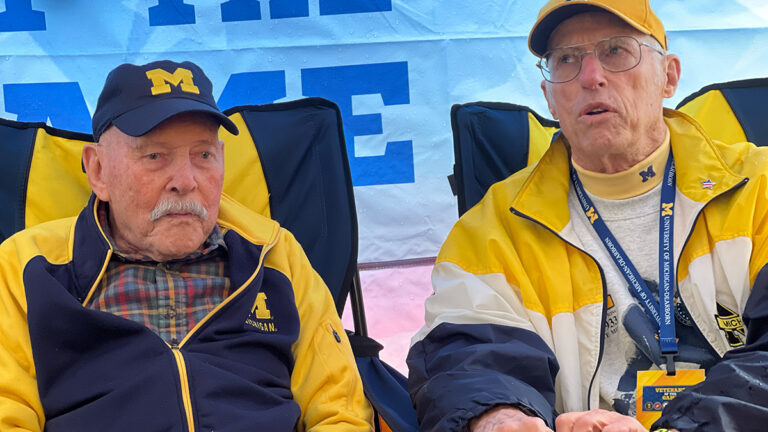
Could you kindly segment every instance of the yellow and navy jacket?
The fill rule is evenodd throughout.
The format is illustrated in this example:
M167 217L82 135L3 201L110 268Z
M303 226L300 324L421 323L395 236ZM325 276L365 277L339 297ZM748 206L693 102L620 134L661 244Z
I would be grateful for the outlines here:
M0 246L0 430L45 431L370 431L371 410L365 398L350 346L335 310L332 296L291 234L276 223L247 209L224 195L218 220L229 252L229 274L234 291L174 347L141 324L83 306L101 279L113 252L96 218L97 199L93 196L78 217L43 223L15 234Z
M598 408L600 372L603 351L606 308L606 284L599 263L579 248L568 207L570 157L565 138L559 135L538 163L492 186L484 198L456 223L440 251L432 276L435 294L426 301L426 324L414 337L408 357L410 391L423 431L460 431L472 418L497 405L509 404L522 407L541 417L552 427L557 413ZM677 271L677 290L703 336L722 359L709 370L706 381L679 395L666 408L656 426L674 427L682 431L757 430L755 420L768 418L768 290L768 150L748 143L726 144L710 140L695 121L681 112L665 110L677 175L674 240Z

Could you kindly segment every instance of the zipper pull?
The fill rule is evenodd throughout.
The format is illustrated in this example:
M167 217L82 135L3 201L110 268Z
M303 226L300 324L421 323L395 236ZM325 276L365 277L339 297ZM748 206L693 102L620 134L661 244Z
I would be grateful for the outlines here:
M328 325L337 343L341 343L341 339L338 333L337 332L330 323Z

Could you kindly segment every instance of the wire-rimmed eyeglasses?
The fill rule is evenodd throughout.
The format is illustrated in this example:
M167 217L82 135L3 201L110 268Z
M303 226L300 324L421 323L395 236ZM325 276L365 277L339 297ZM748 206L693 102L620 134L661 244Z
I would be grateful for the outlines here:
M537 65L546 81L553 83L562 83L570 81L577 77L581 70L583 57L593 52L601 65L606 71L615 72L621 72L629 70L637 66L642 58L642 46L648 47L662 55L666 55L665 51L645 42L641 42L631 36L614 36L596 42L592 50L584 49L584 47L592 44L583 44L556 48L549 51L538 61Z

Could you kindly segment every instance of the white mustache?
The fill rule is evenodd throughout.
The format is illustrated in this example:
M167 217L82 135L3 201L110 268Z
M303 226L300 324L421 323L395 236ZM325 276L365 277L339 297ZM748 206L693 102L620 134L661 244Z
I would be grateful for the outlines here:
M168 214L183 213L193 214L203 220L207 220L208 216L208 213L205 207L201 204L195 201L187 200L171 200L167 199L159 202L150 214L150 220L153 222Z

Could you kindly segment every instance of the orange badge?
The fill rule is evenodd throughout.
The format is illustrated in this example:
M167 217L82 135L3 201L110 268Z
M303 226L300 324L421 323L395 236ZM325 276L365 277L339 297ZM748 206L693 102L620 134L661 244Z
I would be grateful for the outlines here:
M675 375L668 376L665 370L638 371L637 376L636 401L636 419L647 429L659 418L664 407L680 392L704 380L705 374L704 369L694 369L692 370L677 370Z

